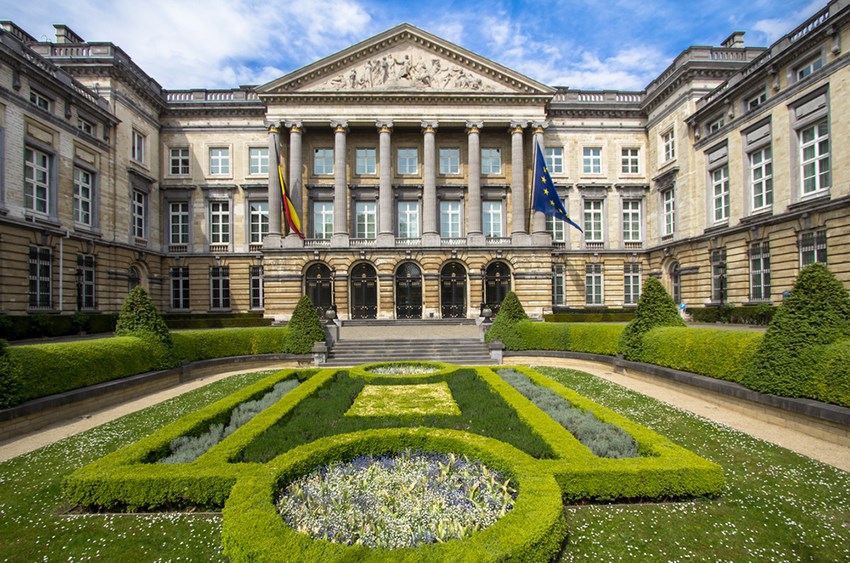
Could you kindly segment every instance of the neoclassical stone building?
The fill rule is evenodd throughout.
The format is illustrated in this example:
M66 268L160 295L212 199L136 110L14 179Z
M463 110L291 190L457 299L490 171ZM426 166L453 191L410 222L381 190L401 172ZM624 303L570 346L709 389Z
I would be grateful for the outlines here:
M803 265L824 261L850 288L850 266L846 254L850 216L850 148L850 76L850 0L835 0L769 48L744 47L743 33L734 33L719 47L690 47L641 92L575 90L542 84L413 26L401 25L262 86L223 90L166 91L113 43L86 42L66 26L57 25L56 42L40 42L11 22L1 22L0 40L0 310L10 314L117 311L131 286L145 284L164 312L255 311L285 321L304 292L322 309L335 306L341 318L478 318L482 302L497 307L508 290L516 291L530 315L539 316L556 308L635 306L644 277L660 277L678 302L698 306L779 303ZM570 215L585 233L531 210L533 154L542 147L550 173ZM278 158L306 238L289 231L282 217Z

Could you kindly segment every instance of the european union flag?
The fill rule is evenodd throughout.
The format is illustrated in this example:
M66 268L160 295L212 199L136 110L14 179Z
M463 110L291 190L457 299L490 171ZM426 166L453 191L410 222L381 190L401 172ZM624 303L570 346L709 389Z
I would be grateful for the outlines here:
M533 193L532 208L545 214L553 216L566 222L583 232L582 228L570 219L550 177L540 146L538 144L535 162L533 182Z

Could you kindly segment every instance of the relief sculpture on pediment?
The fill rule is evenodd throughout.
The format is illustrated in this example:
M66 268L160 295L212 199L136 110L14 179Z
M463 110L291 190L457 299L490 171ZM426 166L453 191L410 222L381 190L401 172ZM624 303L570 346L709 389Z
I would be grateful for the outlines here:
M359 90L409 90L474 91L491 91L495 88L476 74L460 66L418 51L409 50L376 56L357 66L349 69L317 87L318 90L344 91Z

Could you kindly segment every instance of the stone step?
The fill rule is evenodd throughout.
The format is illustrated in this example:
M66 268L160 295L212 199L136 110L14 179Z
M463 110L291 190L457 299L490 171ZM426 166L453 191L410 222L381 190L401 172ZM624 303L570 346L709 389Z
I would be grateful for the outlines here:
M343 340L336 343L329 351L326 366L356 365L384 361L440 361L464 365L493 364L487 345L476 339L443 339L425 340L402 339L377 340L362 341Z

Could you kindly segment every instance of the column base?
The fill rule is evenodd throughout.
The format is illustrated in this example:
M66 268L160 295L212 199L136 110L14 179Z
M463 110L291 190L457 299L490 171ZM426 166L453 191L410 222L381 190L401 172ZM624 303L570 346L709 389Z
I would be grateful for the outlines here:
M532 237L528 233L522 232L512 233L511 239L514 246L528 246L532 244Z
M333 234L330 241L330 246L333 248L346 248L350 246L349 235L346 233L340 233L338 234Z
M486 243L486 237L481 233L470 233L467 238L469 246L484 246Z
M304 241L297 234L291 233L283 239L283 248L304 248Z
M544 231L542 232L537 232L533 233L532 237L532 243L536 246L552 246L552 235L548 232Z
M282 238L280 234L266 234L263 239L263 249L280 249L281 247Z

